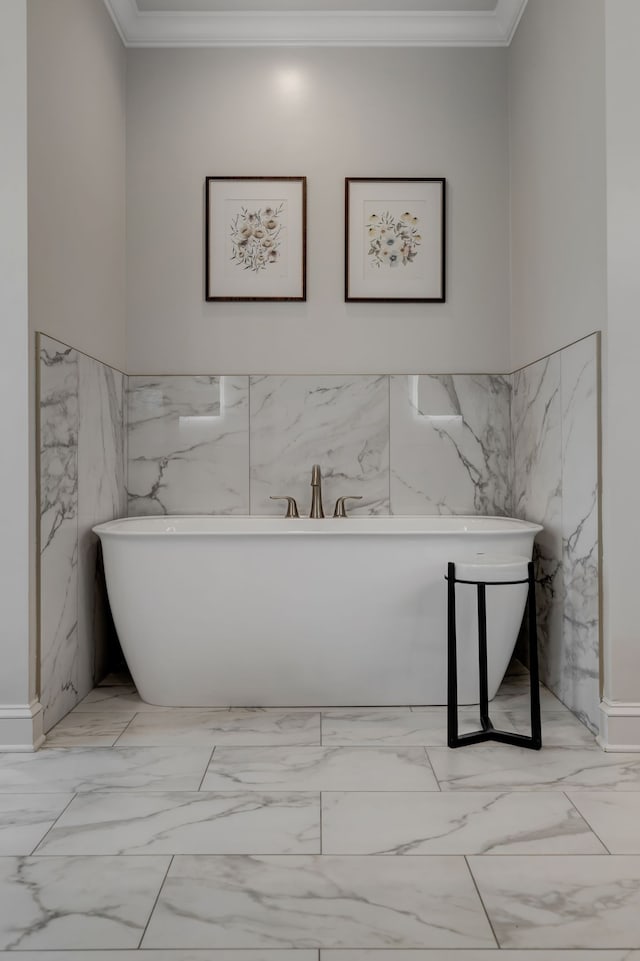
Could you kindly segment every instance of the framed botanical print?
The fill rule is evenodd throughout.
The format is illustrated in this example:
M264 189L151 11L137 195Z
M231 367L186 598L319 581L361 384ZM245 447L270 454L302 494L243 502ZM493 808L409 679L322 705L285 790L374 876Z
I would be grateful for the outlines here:
M445 302L445 178L383 178L345 178L345 301L425 302Z
M206 178L205 238L205 295L207 301L306 301L306 177L211 177Z

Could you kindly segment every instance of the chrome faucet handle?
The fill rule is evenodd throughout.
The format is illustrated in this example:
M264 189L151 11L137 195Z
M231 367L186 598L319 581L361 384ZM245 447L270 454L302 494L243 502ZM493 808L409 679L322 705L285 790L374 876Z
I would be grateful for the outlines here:
M288 502L285 517L288 518L297 518L300 516L295 498L287 495L281 496L275 496L271 495L269 499L276 500L285 500Z
M337 498L336 502L333 517L348 517L346 510L345 505L346 500L354 499L358 500L362 499L362 495L348 495Z

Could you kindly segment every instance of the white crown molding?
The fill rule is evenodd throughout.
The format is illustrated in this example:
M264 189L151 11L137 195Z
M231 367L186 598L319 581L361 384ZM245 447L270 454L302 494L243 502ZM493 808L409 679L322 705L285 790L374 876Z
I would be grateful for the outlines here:
M126 47L327 46L387 46L410 47L471 46L508 46L528 0L497 0L496 10L459 12L427 11L308 11L304 12L258 11L190 12L140 11L135 0L103 0Z

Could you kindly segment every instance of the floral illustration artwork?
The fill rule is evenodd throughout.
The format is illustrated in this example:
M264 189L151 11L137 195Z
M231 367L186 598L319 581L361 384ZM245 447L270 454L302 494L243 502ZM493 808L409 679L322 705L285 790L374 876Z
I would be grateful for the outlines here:
M420 219L407 211L398 217L387 211L380 213L372 213L369 217L365 229L369 245L368 250L369 264L379 268L383 266L396 267L401 264L405 266L415 261L422 239L418 225Z
M258 273L277 263L281 257L285 229L283 221L285 201L274 206L252 209L243 206L231 221L230 228L231 250L231 261L240 268Z

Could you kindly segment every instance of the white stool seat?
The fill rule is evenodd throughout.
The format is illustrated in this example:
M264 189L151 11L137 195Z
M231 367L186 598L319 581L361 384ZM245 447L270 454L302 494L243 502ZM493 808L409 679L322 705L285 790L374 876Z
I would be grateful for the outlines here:
M474 557L468 557L459 561L455 561L455 575L456 581L467 581L475 583L499 583L515 581L526 581L528 577L528 569L529 559L520 555L503 555L479 554Z

